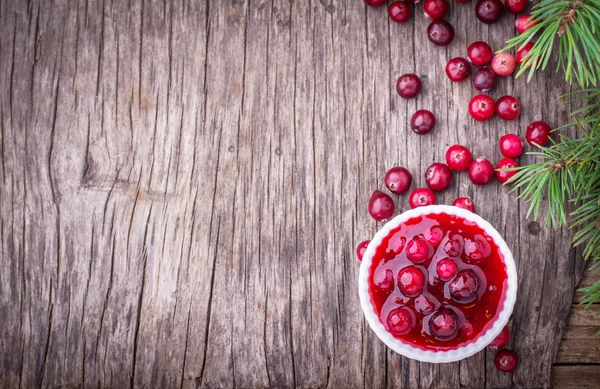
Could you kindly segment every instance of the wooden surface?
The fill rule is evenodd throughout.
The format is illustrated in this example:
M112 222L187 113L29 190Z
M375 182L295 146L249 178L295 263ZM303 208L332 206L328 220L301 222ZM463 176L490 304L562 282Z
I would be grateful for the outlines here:
M568 119L555 100L567 87L553 72L535 76L533 81L502 79L492 97L514 94L524 106L520 120L508 123L497 118L482 124L469 119L465 106L475 92L468 83L450 84L443 71L447 59L464 54L468 43L483 38L497 50L514 32L513 15L490 27L474 21L473 4L453 5L449 16L458 36L448 48L437 48L426 40L426 22L418 10L415 21L401 26L389 22L385 8L366 8L362 1L165 1L57 0L52 2L0 0L0 380L2 386L183 387L384 387L547 387L576 285L583 270L566 230L554 232L526 219L526 208L497 184L475 189L464 174L457 175L453 187L437 199L446 205L459 195L472 196L481 214L501 232L515 255L519 274L519 296L510 325L513 336L510 344L520 355L520 367L512 374L500 374L493 366L493 354L485 351L459 363L434 365L407 360L387 350L366 325L359 306L356 285L358 267L353 248L381 227L367 215L366 204L373 189L382 188L385 169L400 163L413 173L416 185L424 185L423 172L430 163L442 160L446 146L459 142L494 161L498 160L497 138L508 131L524 132L527 123L541 118L556 126ZM393 88L396 77L405 72L417 72L425 83L422 94L412 101L400 100ZM418 108L431 109L439 119L435 131L419 138L406 127L410 116ZM407 198L400 197L397 212L407 208Z

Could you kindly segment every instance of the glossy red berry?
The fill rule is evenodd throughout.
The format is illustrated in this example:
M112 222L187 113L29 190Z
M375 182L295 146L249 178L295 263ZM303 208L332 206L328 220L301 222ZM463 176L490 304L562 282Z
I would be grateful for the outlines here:
M454 201L452 205L461 208L468 210L472 212L475 212L475 206L473 202L470 198L464 197L460 197L455 200Z
M425 239L419 237L415 237L408 242L405 247L406 257L414 263L421 263L426 261L430 256L431 252L431 248Z
M411 127L414 132L420 135L424 135L428 133L432 130L435 125L436 121L435 117L431 111L425 110L419 110L411 117Z
M469 113L475 120L482 121L488 120L494 116L495 110L495 104L492 98L484 94L480 94L475 96L470 100L469 105Z
M451 170L446 164L440 163L432 163L426 171L425 176L428 187L435 192L440 192L445 190L449 188L452 182L453 175Z
M492 50L488 44L482 41L477 41L472 43L468 46L467 53L470 60L474 65L478 66L482 66L488 63L492 60L493 54Z
M455 338L458 333L458 318L455 312L448 308L442 308L433 314L430 319L429 322L430 331L435 338L442 341L447 341Z
M358 245L356 248L356 254L359 261L362 261L363 256L370 242L370 240L366 240L362 242L358 244Z
M411 15L411 9L409 5L402 1L395 1L389 5L388 10L388 14L391 20L397 23L402 23L406 22L410 19Z
M451 298L455 301L462 304L468 304L474 301L478 294L481 283L479 278L475 271L469 268L459 271L455 277L448 286L448 288Z
M491 253L491 246L487 240L483 236L479 235L479 236L476 235L473 239L469 238L465 238L464 243L465 262L470 263L481 263L485 259L489 257Z
M365 3L370 6L379 6L384 4L388 1L386 0L364 0Z
M392 270L379 267L375 271L373 275L373 282L378 289L385 292L389 292L393 291L394 287L394 273Z
M368 210L370 215L377 221L384 221L391 218L394 213L394 202L390 196L376 189L371 196L368 205Z
M523 149L523 145L521 140L518 135L514 134L506 134L501 137L499 141L499 147L502 154L507 157L511 158L515 158L519 157L522 153Z
M493 71L499 76L508 76L512 74L516 66L516 61L513 55L507 52L502 52L497 54L493 57L491 66Z
M485 23L490 24L495 23L500 20L500 19L504 13L504 7L503 3L499 0L479 0L476 5L476 15L479 20Z
M526 14L521 16L516 20L515 25L518 32L518 33L522 33L535 26L539 23L538 21L529 14Z
M426 16L434 20L440 19L444 17L447 12L448 8L448 4L446 0L426 0L424 4L424 11Z
M433 246L438 246L441 242L444 236L444 232L438 227L434 226L430 228L422 235L426 242Z
M456 82L460 82L464 80L469 77L470 71L470 65L466 59L459 57L457 57L450 60L447 64L445 70L447 75L451 81Z
M414 313L411 312L409 308L403 306L393 309L389 314L386 320L387 330L393 334L399 336L407 334L414 327L415 323L415 318Z
M432 205L436 204L436 197L433 191L427 188L420 188L412 191L409 198L409 204L412 209L423 206Z
M509 334L509 330L507 326L505 326L500 333L487 347L492 350L497 350L505 346L508 342L510 337Z
M396 89L398 94L402 97L408 99L416 97L421 91L422 85L420 78L415 74L404 74L398 78L396 85Z
M471 164L469 168L469 177L472 182L476 185L485 185L489 183L493 180L494 176L494 168L492 164L487 160L481 157L474 160Z
M514 352L508 349L504 349L497 352L494 358L494 364L500 371L505 372L511 372L517 367L518 363L518 355Z
M505 120L515 120L520 114L520 103L515 97L511 96L502 96L496 103L496 114L501 118Z
M393 193L398 194L402 194L406 192L410 188L412 181L412 176L410 172L406 169L402 167L393 167L387 171L384 179L386 187Z
M438 275L441 279L445 281L451 279L455 274L457 270L457 265L455 261L450 258L446 258L441 260L440 260L436 266L436 271Z
M412 297L418 295L422 290L425 282L425 278L421 270L414 266L407 266L401 270L398 274L397 283L399 288L401 292L407 296Z
M510 13L517 14L522 12L527 8L528 2L527 0L505 0L505 6L506 8Z
M473 75L472 80L472 84L474 88L480 91L486 92L496 87L496 75L493 70L487 67L484 67L477 70Z
M529 144L533 146L539 145L540 146L545 146L549 142L552 129L548 124L542 121L535 121L528 126L526 132L526 139Z
M519 65L523 65L527 63L529 61L529 57L525 58L526 56L531 50L534 46L534 42L529 42L526 44L521 48L517 50L516 60ZM539 60L538 58L538 62L539 64ZM536 65L537 67L537 62Z
M454 38L454 29L451 24L441 18L440 20L435 20L430 23L427 29L428 37L431 42L438 46L445 46L452 42Z
M472 160L472 155L468 148L464 146L460 145L454 145L449 147L445 154L446 164L453 170L458 171L462 171L467 170Z

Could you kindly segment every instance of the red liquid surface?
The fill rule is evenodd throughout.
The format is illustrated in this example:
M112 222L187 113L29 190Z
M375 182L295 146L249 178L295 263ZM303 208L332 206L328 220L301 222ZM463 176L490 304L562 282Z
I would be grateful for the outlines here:
M484 230L475 224L460 217L444 214L433 214L426 216L413 218L390 232L382 241L375 253L369 272L369 292L377 314L385 328L389 331L387 320L389 312L399 307L407 307L414 315L414 326L404 335L391 334L396 338L413 346L428 350L439 351L455 349L473 342L491 328L504 303L507 286L507 275L503 257L494 241ZM450 257L457 263L457 273L464 269L472 269L480 279L479 287L474 301L464 304L452 299L449 288L452 279L445 281L441 280L436 270L437 263L441 260ZM423 236L429 228L438 226L443 232L443 240L429 251L433 255L425 262L416 264L407 259L404 245L416 236ZM460 239L456 234L466 239L484 239L490 255L479 261L470 260L462 249L459 256L448 255L443 249L445 244L451 237ZM438 339L430 330L429 321L436 311L445 307L455 312L458 319L458 334L452 339L446 340ZM419 295L410 297L403 294L398 287L398 272L406 266L415 266L423 272L425 279L423 290ZM389 270L393 273L393 286L388 282L383 282L385 289L378 287L374 280L382 280L387 272L389 282ZM430 304L423 304L426 297Z

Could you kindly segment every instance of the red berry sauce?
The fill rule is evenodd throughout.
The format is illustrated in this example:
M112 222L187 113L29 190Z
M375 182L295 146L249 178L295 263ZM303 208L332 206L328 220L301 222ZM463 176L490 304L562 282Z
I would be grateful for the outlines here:
M396 338L406 343L424 350L442 351L455 349L473 342L491 328L503 307L508 281L503 256L490 236L479 226L458 216L443 214L433 214L411 219L391 231L377 248L370 267L368 279L370 296L376 312L385 328ZM407 256L407 244L397 244L415 240L430 246L425 260L411 261ZM443 239L428 239L432 230L438 235L441 229ZM473 247L475 241L480 255L474 255L468 247ZM446 279L440 277L440 271Z

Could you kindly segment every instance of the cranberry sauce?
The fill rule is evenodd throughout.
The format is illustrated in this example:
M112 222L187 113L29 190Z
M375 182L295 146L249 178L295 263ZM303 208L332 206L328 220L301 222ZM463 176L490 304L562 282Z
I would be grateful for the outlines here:
M390 232L376 250L369 272L369 291L375 310L384 326L394 337L412 345L427 350L451 350L472 342L492 326L502 307L507 286L507 274L502 255L491 237L474 223L459 217L445 214L434 214L426 216L413 218Z

